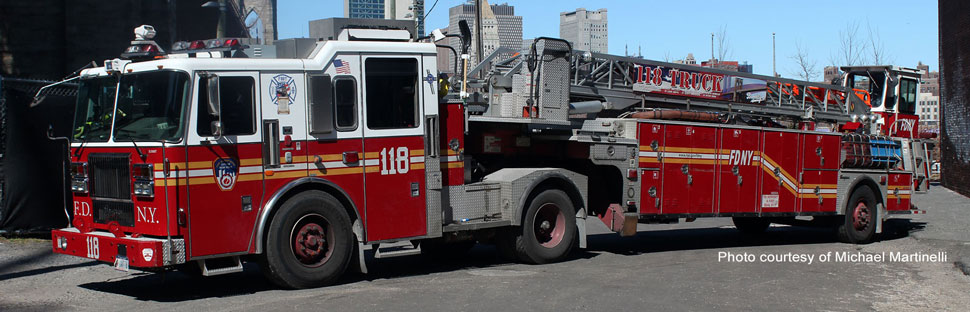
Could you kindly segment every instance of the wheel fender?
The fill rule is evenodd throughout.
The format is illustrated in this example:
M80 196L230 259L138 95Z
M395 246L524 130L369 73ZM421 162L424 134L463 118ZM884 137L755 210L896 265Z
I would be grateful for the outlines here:
M256 255L264 252L264 244L265 230L269 225L269 221L276 208L281 204L282 199L287 197L293 193L299 187L311 184L321 187L326 188L324 191L336 191L333 195L343 202L349 203L350 207L345 207L352 212L351 217L354 218L353 230L359 245L365 238L365 231L359 221L361 219L356 206L345 191L333 182L319 177L304 177L292 181L279 188L265 203L259 211L259 215L253 231L251 242L254 242L255 250Z
M539 187L553 183L558 185L570 198L573 202L576 210L577 228L580 239L580 247L585 249L586 243L586 227L585 229L587 190L587 178L583 175L568 170L556 168L505 168L486 176L482 181L486 182L499 183L502 188L501 204L503 213L512 216L510 220L513 225L521 225L523 218L523 214L526 209L530 195Z
M877 200L876 206L878 213L878 218L879 222L876 222L876 226L875 233L882 233L883 223L884 220L888 219L888 212L883 202L884 202L885 190L871 177L867 175L862 175L853 181L846 189L844 196L840 196L842 203L841 214L847 216L849 215L849 204L848 199L852 194L853 191L858 187L870 187L866 184L876 185L876 189L873 193Z

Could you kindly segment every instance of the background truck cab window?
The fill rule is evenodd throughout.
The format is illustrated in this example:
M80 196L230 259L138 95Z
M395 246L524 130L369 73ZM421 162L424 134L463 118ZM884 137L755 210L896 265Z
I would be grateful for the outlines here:
M418 127L417 87L418 81L417 60L412 58L370 58L365 61L367 127L371 129L414 128Z
M220 76L219 85L222 118L221 119L224 135L246 135L255 134L256 124L254 98L254 78L246 76ZM197 133L201 136L212 136L211 125L212 121L218 120L218 117L210 115L207 108L208 98L206 79L200 79L198 86L198 116Z

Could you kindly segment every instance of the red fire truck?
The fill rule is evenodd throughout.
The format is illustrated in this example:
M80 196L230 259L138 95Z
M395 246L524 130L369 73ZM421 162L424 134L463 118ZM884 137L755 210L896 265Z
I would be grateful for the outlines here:
M407 30L345 27L318 41L281 41L275 47L246 45L244 38L177 43L167 52L152 41L151 27L142 27L123 57L82 72L71 149L72 227L52 231L53 251L110 263L122 270L196 269L206 276L240 271L244 261L257 261L268 278L283 287L302 288L333 283L348 267L366 272L365 249L379 258L465 248L477 242L494 243L504 256L530 264L560 261L575 247L586 247L586 219L595 216L615 232L631 236L639 223L670 223L702 217L732 217L739 231L762 232L772 223L792 223L796 217L811 217L814 223L833 226L842 242L869 243L888 216L921 212L911 204L912 193L928 190L927 152L916 133L914 106L918 76L915 71L893 67L846 67L842 85L817 83L573 50L568 41L538 37L525 52L499 48L469 68L468 32L463 30L461 51L439 55L437 44L415 40ZM439 73L438 58L453 57L462 63L450 79Z

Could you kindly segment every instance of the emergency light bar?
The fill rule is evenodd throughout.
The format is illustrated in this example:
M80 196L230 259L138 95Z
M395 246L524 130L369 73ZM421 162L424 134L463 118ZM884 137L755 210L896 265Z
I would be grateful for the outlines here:
M208 52L221 52L244 49L247 47L242 44L238 38L221 38L217 39L201 40L190 41L183 41L175 42L172 47L173 52L185 53Z

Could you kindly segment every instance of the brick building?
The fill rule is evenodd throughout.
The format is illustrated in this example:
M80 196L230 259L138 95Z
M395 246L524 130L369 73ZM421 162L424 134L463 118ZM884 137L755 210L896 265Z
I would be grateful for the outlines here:
M940 0L939 5L940 83L941 120L940 131L940 145L942 156L942 166L941 173L943 186L970 197L970 117L970 57L970 28L966 27L966 12L970 11L970 2L959 0Z

